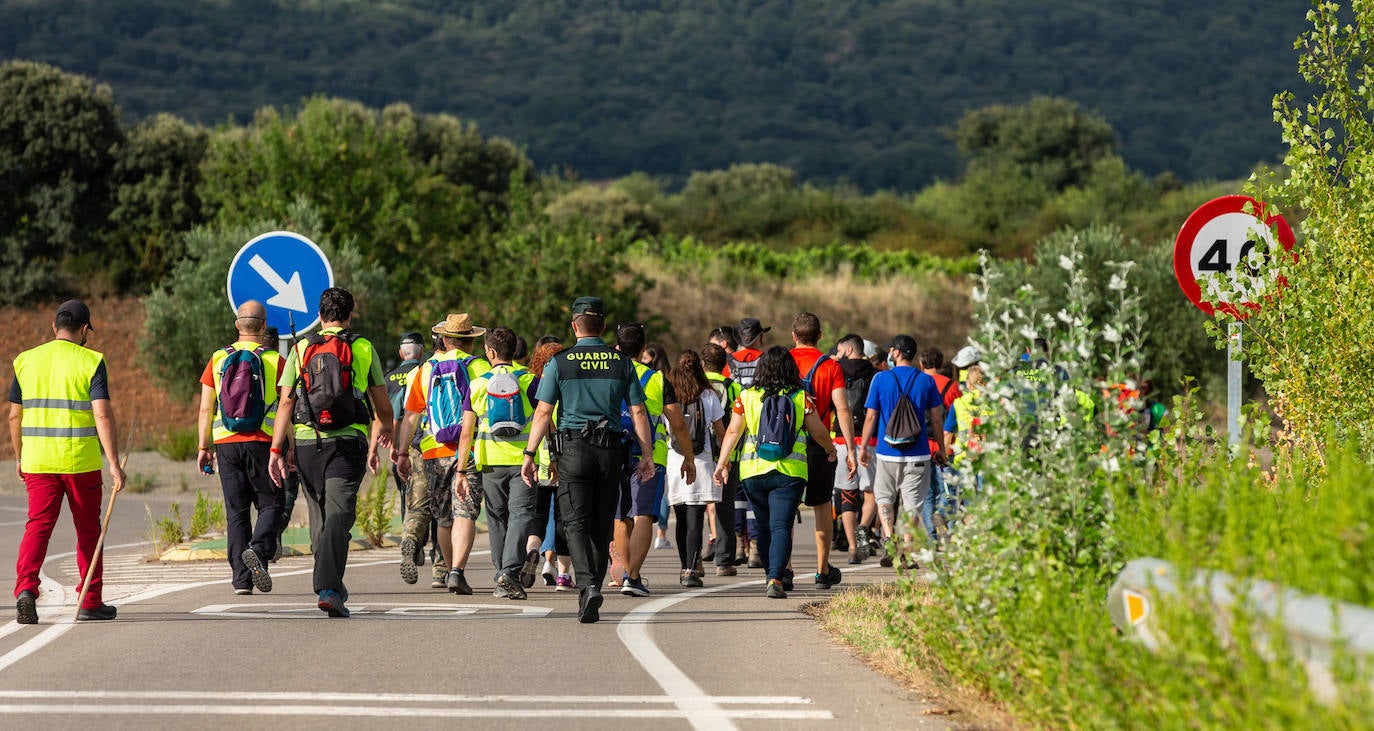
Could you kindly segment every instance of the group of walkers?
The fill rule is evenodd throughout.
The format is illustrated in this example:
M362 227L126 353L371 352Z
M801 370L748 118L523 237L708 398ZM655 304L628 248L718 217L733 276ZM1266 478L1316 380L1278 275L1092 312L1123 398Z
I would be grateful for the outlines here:
M856 564L877 553L884 565L914 566L914 539L898 520L899 509L938 540L939 510L950 453L966 450L979 419L977 352L967 347L948 366L939 351L900 334L883 349L855 334L842 336L829 354L818 349L823 324L805 311L793 317L788 346L767 343L770 329L754 317L712 330L702 345L673 357L649 341L643 323L620 323L610 346L602 300L580 297L570 306L571 343L549 334L530 346L507 326L482 327L466 313L451 313L424 335L407 332L399 344L400 366L385 374L371 342L349 331L354 299L344 288L329 288L320 297L321 330L294 341L285 356L277 354L262 303L246 302L236 313L237 340L213 352L202 375L198 467L208 474L217 470L223 487L233 588L239 595L272 590L268 565L281 555L281 537L297 493L307 501L317 606L331 617L349 616L344 577L359 488L367 472L382 470L385 452L403 497L400 579L415 585L428 552L433 587L465 596L474 592L468 563L485 505L495 596L520 601L541 578L556 591L579 591L579 621L598 622L604 586L638 598L653 593L641 571L653 545L677 547L681 586L701 587L708 564L717 576L735 576L741 566L766 570L766 597L785 598L794 585L793 531L803 505L815 516L815 587L826 589L843 580L832 553ZM59 308L55 342L22 354L16 362L11 431L32 499L16 589L20 622L36 621L37 574L63 490L95 500L71 498L78 527L78 565L91 558L91 501L99 508L99 453L116 454L102 357L83 347L90 312ZM81 458L65 457L51 480L30 460L60 428ZM98 565L86 614L115 616L100 600ZM670 511L675 520L674 541L664 534ZM111 456L116 491L124 480Z

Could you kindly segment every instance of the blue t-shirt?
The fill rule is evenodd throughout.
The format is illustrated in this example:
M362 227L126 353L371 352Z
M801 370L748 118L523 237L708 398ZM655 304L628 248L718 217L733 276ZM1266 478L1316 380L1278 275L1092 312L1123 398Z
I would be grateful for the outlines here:
M928 409L943 407L943 399L932 377L910 366L898 366L892 370L879 372L873 377L865 405L866 409L877 409L878 415L876 453L879 459L890 461L926 461L930 456L926 421ZM900 448L887 443L882 437L886 432L888 420L897 405L900 393L906 393L916 411L921 425L921 434L914 444Z

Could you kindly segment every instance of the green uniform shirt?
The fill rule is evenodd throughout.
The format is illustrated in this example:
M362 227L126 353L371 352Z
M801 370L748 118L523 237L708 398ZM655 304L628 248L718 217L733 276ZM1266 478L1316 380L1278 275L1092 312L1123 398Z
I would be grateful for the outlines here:
M538 401L558 406L557 429L576 429L603 421L619 429L622 401L632 406L645 404L645 395L630 359L622 353L607 346L600 337L580 338L574 346L556 355L546 366L536 393Z

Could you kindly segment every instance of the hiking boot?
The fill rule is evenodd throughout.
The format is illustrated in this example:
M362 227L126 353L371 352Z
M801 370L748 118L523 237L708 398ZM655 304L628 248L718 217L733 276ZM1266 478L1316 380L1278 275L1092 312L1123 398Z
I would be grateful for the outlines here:
M527 593L522 585L523 581L518 581L508 573L502 573L497 576L495 581L498 592L501 592L505 598L516 600L523 600L527 599Z
M850 552L848 560L848 564L853 565L863 564L863 558L861 554L857 552Z
M733 564L738 565L746 563L748 559L749 541L743 532L736 532L737 545Z
M431 588L440 589L446 589L449 570L446 564L441 559L432 562L432 579Z
M711 538L701 552L700 557L703 561L714 561L716 550L716 539Z
M765 593L766 597L774 599L787 599L787 593L781 581L774 579L769 579L767 582L766 592Z
M453 569L447 574L445 585L449 592L458 595L472 595L473 591L466 579L462 569Z
M77 619L82 621L99 620L111 620L115 619L117 615L117 608L103 603L97 607L80 609L77 615Z
M344 599L339 593L331 590L319 591L317 602L317 607L321 610L326 612L329 617L334 618L345 618L349 617L349 611L344 605Z
M604 600L600 590L594 586L588 586L581 591L579 599L579 611L578 618L580 623L588 624L600 621L599 610Z
M782 574L780 581L782 588L787 591L792 591L794 588L794 579L795 575L793 570L789 568L784 568Z
M747 566L752 569L759 569L764 568L760 553L756 545L751 545L748 553Z
M650 592L642 578L634 578L624 577L621 584L620 593L627 596L646 597L650 596Z
M16 620L18 624L38 624L38 614L36 608L36 596L34 592L27 590L23 590L18 596L16 600L16 612L17 616Z
M828 565L825 573L815 573L814 582L817 589L828 589L835 585L840 584L844 576L839 568L833 565Z
M683 587L692 588L698 588L704 586L701 578L692 570L684 570L680 572L680 583Z
M702 578L705 576L704 565L700 556L698 556L695 562L692 572L697 578Z
M250 578L255 589L265 594L272 590L272 580L265 566L254 549L250 548L245 549L241 555L242 560L250 572Z
M415 556L418 550L414 537L407 536L402 539L401 548L400 575L405 584L416 584L418 580L418 570L415 560Z
M730 565L718 565L715 570L715 576L736 576L738 572L734 566Z
M536 549L532 549L527 552L526 560L520 570L518 582L523 589L527 589L532 588L538 575L540 552ZM520 598L524 598L525 593L522 589Z

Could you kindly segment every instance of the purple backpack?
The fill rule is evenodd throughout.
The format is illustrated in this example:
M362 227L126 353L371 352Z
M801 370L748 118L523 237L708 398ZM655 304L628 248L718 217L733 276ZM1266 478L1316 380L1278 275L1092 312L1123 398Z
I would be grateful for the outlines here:
M236 349L230 346L225 348L228 356L221 362L219 400L220 420L225 429L237 433L253 433L261 430L266 411L264 365L261 357L266 348L262 345L252 350Z

